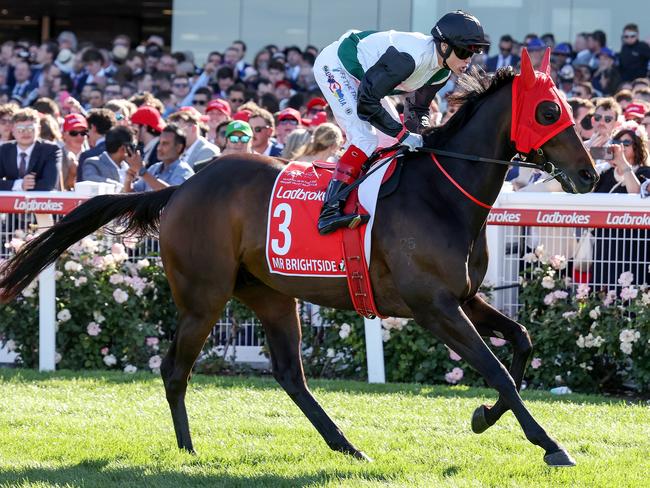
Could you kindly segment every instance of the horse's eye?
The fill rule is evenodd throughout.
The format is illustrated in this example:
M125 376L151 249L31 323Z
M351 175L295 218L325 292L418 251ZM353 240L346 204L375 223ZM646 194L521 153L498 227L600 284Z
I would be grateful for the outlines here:
M554 102L548 101L544 101L539 104L536 109L536 120L539 124L544 125L550 125L554 123L559 120L561 112L560 107Z

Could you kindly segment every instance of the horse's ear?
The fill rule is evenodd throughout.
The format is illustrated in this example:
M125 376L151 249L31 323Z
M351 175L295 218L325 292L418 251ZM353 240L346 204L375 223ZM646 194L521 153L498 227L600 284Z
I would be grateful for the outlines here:
M545 52L540 71L544 72L547 76L550 76L551 72L550 71L550 63L551 51L550 47L547 47Z
M536 78L534 69L528 53L527 49L523 48L521 55L521 71L520 75L523 83L526 88L531 88L535 84Z

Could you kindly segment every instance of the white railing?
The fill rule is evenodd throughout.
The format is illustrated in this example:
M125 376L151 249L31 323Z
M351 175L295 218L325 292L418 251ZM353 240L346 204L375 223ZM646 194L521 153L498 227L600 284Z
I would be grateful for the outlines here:
M621 271L632 271L635 276L635 283L640 285L648 281L648 268L650 261L650 200L641 199L638 195L616 194L597 194L575 195L560 193L503 192L499 197L490 216L487 230L490 258L486 282L500 289L494 295L495 305L509 315L515 316L518 309L518 278L524 267L523 257L542 244L547 256L564 255L568 265L562 273L573 281L574 287L578 283L587 283L593 290L615 288ZM589 246L590 263L583 261L574 267L574 259L580 246L585 244Z

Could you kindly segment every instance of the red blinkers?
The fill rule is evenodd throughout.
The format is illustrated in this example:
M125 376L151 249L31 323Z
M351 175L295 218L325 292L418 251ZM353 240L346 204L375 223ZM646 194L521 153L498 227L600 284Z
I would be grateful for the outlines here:
M512 95L512 112L511 139L515 144L516 150L523 155L538 149L546 142L566 128L575 124L570 108L564 97L560 95L550 76L550 49L547 48L541 68L542 71L535 71L533 67L526 49L522 50L521 65L521 73L516 76L513 82ZM536 109L539 103L544 101L556 102L560 109L560 115L557 121L549 125L542 125L536 121Z

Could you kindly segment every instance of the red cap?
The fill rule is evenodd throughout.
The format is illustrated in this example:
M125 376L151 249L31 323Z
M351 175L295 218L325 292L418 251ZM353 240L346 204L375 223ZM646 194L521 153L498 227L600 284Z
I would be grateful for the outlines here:
M154 107L143 105L136 110L131 117L131 123L141 125L147 126L161 133L165 126L165 124L160 113Z
M245 109L235 113L232 117L233 120L237 120L241 121L248 122L252 113L251 111Z
M206 114L214 110L221 112L229 117L231 116L231 109L229 104L225 101L221 99L214 99L209 102L206 108L205 112Z
M278 117L278 121L280 121L288 119L293 119L298 121L298 123L302 125L302 119L300 114L296 109L290 108L286 108L280 112Z
M636 103L630 103L626 108L624 112L625 120L631 120L637 118L643 118L646 112L646 108L642 104Z
M86 119L83 115L74 113L64 116L63 131L67 132L71 130L80 129L88 129L88 124Z
M315 114L311 119L303 119L303 124L305 124L311 127L315 127L320 125L328 121L326 112L324 111L320 111Z
M290 89L292 88L291 82L287 80L281 80L275 83L275 88L277 88L281 86L285 86Z
M325 99L320 97L317 97L313 98L308 102L306 106L307 110L311 110L315 107L321 106L322 108L321 110L325 109L328 105Z

